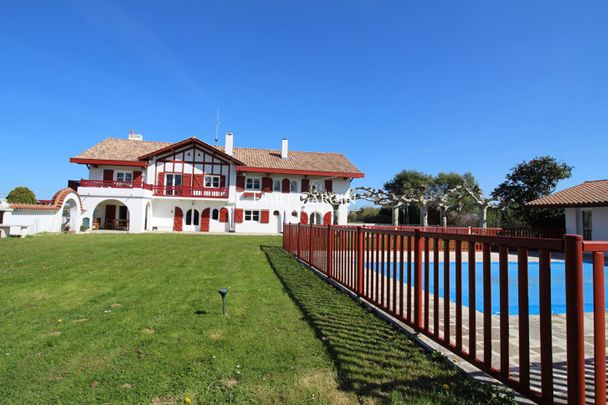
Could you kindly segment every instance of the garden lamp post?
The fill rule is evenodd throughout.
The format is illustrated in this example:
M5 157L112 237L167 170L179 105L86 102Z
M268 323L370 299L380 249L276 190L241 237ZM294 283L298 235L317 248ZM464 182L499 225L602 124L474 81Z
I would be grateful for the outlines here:
M228 289L226 288L222 288L218 290L218 292L221 296L222 300L222 306L223 316L227 315L226 314L225 307L225 298L228 292Z

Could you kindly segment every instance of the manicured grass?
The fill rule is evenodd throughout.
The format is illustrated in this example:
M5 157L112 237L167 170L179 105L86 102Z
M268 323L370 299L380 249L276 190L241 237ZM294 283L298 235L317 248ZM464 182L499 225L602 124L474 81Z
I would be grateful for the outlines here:
M0 403L147 403L162 404L183 403L187 396L194 403L298 403L417 402L421 403L478 401L487 392L472 385L448 365L425 354L404 335L356 305L354 301L323 282L281 250L278 237L150 234L142 235L81 235L41 236L0 241ZM226 318L221 315L220 287L229 287ZM272 263L271 267L261 245Z

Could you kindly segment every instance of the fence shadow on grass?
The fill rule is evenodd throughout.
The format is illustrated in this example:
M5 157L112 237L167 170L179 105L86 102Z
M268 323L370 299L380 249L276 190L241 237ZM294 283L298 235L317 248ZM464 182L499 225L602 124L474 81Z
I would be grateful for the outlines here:
M313 271L299 263L293 257L277 247L262 246L271 266L291 298L303 313L303 317L323 342L337 369L340 389L353 392L363 401L371 399L378 402L429 403L496 403L511 402L508 398L496 395L500 389L493 386L472 381L441 357L427 353L405 334L359 305L352 299L315 275Z

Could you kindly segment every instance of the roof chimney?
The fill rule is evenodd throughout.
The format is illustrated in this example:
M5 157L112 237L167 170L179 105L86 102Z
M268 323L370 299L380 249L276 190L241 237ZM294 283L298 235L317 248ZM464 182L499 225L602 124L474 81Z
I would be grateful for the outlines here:
M143 140L143 136L140 134L136 134L134 130L132 128L129 133L128 138L130 140L134 140L139 141Z
M226 133L225 138L225 153L231 156L233 156L233 134L231 133Z
M281 158L283 159L287 159L288 157L288 142L287 138L283 138L281 142Z

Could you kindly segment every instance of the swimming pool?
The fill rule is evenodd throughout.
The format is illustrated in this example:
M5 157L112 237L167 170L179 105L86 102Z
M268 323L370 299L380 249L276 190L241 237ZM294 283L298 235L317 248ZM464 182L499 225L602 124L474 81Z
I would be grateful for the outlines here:
M565 287L565 261L551 261L551 307L554 314L566 314ZM529 276L528 287L529 313L535 315L540 314L539 299L539 262L528 262ZM518 315L518 262L508 262L508 286L509 302L508 311L510 315ZM593 268L592 263L583 263L584 312L593 312L593 286L592 282ZM499 296L499 262L492 262L491 269L491 307L492 313L496 314L500 313ZM476 310L483 311L483 262L476 262ZM462 262L462 302L464 306L469 306L468 281L468 263ZM391 262L386 262L383 274L399 280L399 263ZM455 274L456 262L450 262L450 301L456 302ZM444 298L444 263L440 263L439 272L439 297ZM434 265L430 262L430 275L429 280L430 292L434 294ZM374 263L368 263L367 268L374 272L375 267ZM608 297L608 282L604 287L606 296ZM407 263L404 271L407 279ZM606 309L608 309L608 298L606 303ZM608 273L605 278L608 280Z

